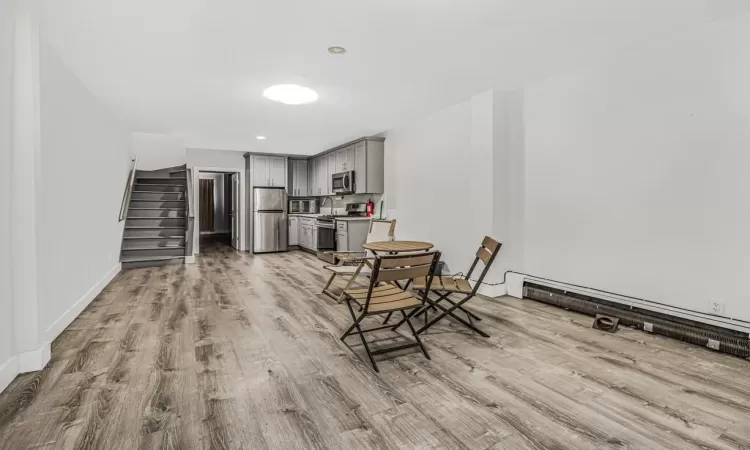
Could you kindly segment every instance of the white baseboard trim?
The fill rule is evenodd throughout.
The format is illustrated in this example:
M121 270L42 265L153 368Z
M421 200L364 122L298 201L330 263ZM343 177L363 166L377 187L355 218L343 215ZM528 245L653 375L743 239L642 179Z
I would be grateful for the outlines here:
M63 330L69 326L72 322L111 281L121 270L121 263L117 263L114 267L87 292L78 300L59 318L45 330L45 341L52 342Z
M494 298L503 296L507 295L507 288L504 282L503 284L493 285L483 285L478 289L478 293L485 296Z
M8 359L0 365L0 392L2 392L14 379L19 373L19 360L18 356L14 355Z
M192 256L185 256L185 264L194 264L195 262L195 255L190 255Z
M19 372L22 373L32 372L41 370L49 361L51 357L51 346L50 342L46 342L38 349L20 353L19 358Z
M507 295L520 299L523 298L523 286L525 278L524 275L508 272L506 276Z

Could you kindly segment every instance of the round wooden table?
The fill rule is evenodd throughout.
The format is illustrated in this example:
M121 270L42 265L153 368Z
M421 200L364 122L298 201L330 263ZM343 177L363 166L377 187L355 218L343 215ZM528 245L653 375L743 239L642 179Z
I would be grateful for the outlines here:
M428 251L434 247L434 245L428 242L418 241L403 241L396 240L392 241L381 241L366 243L362 245L363 248L369 250L375 254L382 253L395 254L403 252Z

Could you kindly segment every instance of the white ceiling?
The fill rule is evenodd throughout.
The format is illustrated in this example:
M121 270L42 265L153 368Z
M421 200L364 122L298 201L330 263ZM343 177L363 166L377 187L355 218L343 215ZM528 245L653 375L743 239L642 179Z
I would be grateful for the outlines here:
M642 42L749 8L747 0L126 0L45 0L42 23L43 37L94 93L115 107L136 131L182 135L189 147L302 154L313 154L357 137L379 133L492 87L507 89L538 80ZM287 106L270 102L261 95L266 86L291 82L311 87L319 92L320 100L313 105ZM329 56L327 47L340 44L349 50L345 56ZM257 142L256 134L269 137Z

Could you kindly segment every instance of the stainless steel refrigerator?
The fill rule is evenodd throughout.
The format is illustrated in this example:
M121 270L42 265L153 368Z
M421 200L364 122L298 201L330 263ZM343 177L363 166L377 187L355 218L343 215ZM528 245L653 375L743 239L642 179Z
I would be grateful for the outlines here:
M253 253L261 253L287 251L287 201L285 188L269 188L255 187L253 199Z

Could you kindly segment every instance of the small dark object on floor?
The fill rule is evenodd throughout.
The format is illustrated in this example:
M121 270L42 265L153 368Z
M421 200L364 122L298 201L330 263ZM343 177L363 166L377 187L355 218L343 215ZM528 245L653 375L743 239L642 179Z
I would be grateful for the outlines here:
M597 314L594 321L592 328L613 333L617 331L619 324L619 319L617 318L600 314Z

